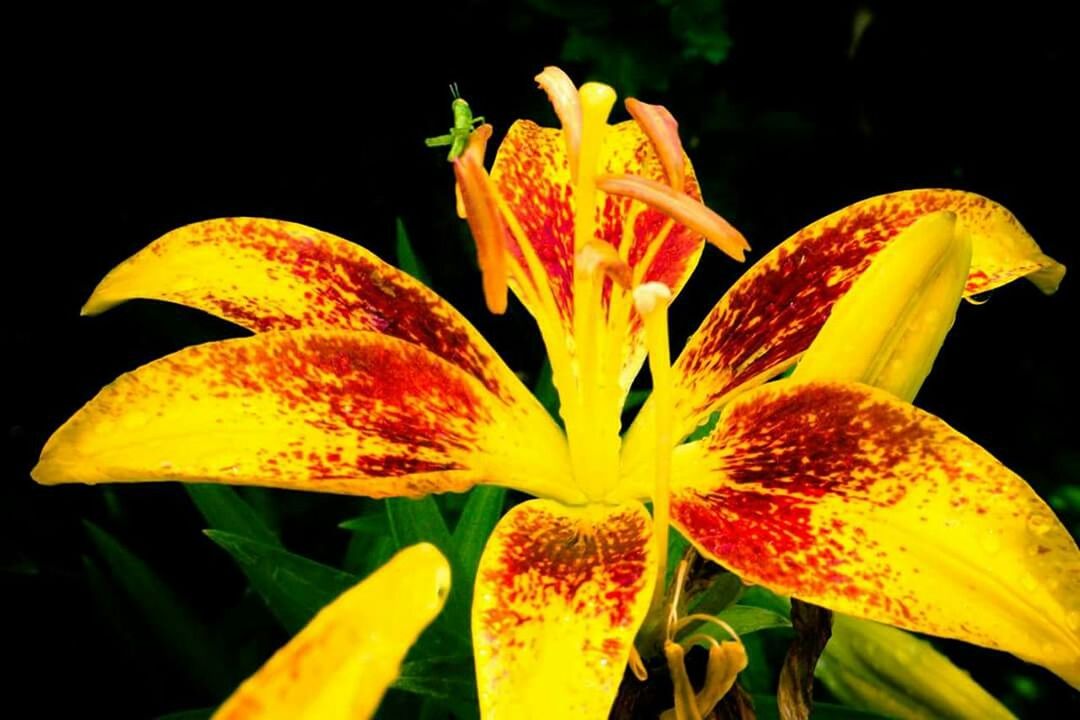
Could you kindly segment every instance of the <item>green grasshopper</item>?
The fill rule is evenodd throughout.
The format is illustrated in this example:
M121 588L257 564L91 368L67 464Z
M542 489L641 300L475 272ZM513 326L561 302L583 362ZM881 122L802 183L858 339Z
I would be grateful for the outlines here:
M438 147L450 145L447 161L453 161L462 155L465 149L469 135L476 126L484 123L483 116L474 118L470 106L464 99L460 97L456 82L450 86L453 99L451 106L453 117L453 126L447 134L425 139L425 145L429 147Z

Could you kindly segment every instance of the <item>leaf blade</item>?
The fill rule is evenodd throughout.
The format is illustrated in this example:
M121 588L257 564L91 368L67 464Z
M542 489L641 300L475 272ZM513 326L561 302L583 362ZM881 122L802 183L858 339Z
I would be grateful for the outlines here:
M227 532L208 529L205 534L232 556L247 577L253 588L266 603L271 612L289 633L297 633L323 607L345 590L359 582L358 577L280 548Z

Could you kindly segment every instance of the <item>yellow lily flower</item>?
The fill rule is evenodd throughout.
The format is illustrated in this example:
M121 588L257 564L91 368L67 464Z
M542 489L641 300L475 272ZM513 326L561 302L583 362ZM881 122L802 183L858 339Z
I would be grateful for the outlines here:
M756 263L719 301L673 365L668 361L667 306L694 269L706 239L740 261L748 247L740 234L705 206L671 114L661 107L628 100L632 121L607 124L616 96L606 85L576 86L561 71L548 67L537 79L554 103L562 130L517 121L503 140L489 176L482 161L490 127L479 128L454 164L462 210L476 238L488 306L502 312L508 286L538 321L560 395L565 434L470 324L435 293L353 244L311 228L276 220L216 219L172 231L109 273L83 308L90 315L135 297L168 300L208 311L256 332L250 337L189 347L119 378L70 419L48 442L33 476L41 483L170 480L254 484L382 497L465 490L477 484L499 484L538 496L507 512L488 541L477 576L471 619L482 716L607 717L662 570L669 520L706 556L753 582L845 613L1014 652L1080 685L1078 551L1068 533L1030 488L973 442L892 394L856 382L879 377L901 395L908 379L865 358L837 380L809 377L764 385L797 363L856 279L921 217L947 210L970 236L970 266L962 290L970 297L1024 276L1053 292L1065 269L1043 253L1008 211L983 197L954 190L915 190L872 198L834 213L797 233ZM625 436L620 439L622 402L648 354L654 393ZM921 334L916 358L903 338L874 336L885 356L928 370L937 331ZM720 419L704 440L679 444L717 413Z

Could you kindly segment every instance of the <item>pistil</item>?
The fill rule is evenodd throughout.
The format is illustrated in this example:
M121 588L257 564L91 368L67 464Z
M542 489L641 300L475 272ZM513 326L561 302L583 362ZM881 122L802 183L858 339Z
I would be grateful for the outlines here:
M670 354L667 311L672 295L670 288L660 282L649 282L638 286L633 293L636 308L643 318L650 371L653 383L652 402L655 409L655 481L653 495L654 534L658 561L657 585L654 591L651 610L655 612L663 602L667 562L670 513L669 493L672 450L671 418L672 414Z
M578 374L577 381L578 423L567 427L572 458L578 482L588 496L601 499L613 485L617 476L619 444L619 414L611 396L610 379L601 375L600 319L603 314L602 291L606 275L594 262L577 262L584 255L587 261L589 254L606 257L605 248L597 247L603 241L596 238L596 179L600 155L607 128L607 120L615 101L615 93L609 86L588 82L579 89L582 124L573 184L575 261L573 282L574 286L573 333Z

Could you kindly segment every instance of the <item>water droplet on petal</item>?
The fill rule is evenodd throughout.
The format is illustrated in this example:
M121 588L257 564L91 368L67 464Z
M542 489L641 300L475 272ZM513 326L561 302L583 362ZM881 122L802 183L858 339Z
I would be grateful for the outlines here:
M239 473L240 466L240 462L236 456L232 454L222 454L208 456L205 461L208 472L216 474L219 473L225 473L235 475Z
M1036 511L1029 514L1027 522L1028 529L1036 535L1041 536L1049 532L1053 524L1052 519L1045 513Z

